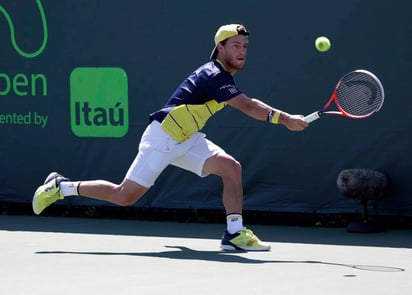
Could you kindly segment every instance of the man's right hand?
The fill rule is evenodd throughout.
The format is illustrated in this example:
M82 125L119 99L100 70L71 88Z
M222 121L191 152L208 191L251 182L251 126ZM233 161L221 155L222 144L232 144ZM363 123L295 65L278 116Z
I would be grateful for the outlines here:
M304 120L304 116L302 115L291 115L285 112L282 112L279 118L279 123L284 125L287 128L292 131L301 131L305 129L309 124Z

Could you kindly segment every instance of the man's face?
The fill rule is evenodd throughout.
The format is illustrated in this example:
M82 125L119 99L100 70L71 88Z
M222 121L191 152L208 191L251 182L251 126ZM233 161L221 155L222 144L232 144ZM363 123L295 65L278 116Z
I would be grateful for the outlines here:
M228 71L236 71L244 68L245 64L247 51L248 41L248 37L243 35L238 35L227 39L225 45L220 44L221 48L220 53L221 51L221 56L222 62L226 65Z

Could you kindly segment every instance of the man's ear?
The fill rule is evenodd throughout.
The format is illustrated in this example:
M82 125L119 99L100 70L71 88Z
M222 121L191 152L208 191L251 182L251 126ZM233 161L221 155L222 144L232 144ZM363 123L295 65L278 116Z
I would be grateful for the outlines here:
M220 43L218 43L216 49L217 47L218 52L222 52L224 50L224 46Z

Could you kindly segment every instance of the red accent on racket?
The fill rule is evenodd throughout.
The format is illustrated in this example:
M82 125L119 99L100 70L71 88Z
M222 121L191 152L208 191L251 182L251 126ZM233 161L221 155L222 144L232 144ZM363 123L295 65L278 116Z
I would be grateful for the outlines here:
M355 70L343 76L337 84L329 100L322 109L306 116L304 120L309 123L319 119L324 114L340 115L346 117L356 119L360 119L369 117L380 110L384 101L384 91L381 81L372 73L365 70ZM337 108L337 111L327 110L330 106L334 102Z

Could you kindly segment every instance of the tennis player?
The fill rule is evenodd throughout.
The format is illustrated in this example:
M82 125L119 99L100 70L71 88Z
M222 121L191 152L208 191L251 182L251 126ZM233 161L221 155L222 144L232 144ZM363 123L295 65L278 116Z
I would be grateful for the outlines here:
M227 216L227 227L221 241L221 249L228 250L262 251L270 249L270 245L262 241L250 230L243 226L242 213L243 207L242 168L239 162L221 148L206 138L205 134L200 132L210 117L228 105L237 109L253 118L275 124L281 124L293 131L300 131L308 126L301 115L291 115L268 105L258 99L250 98L239 90L233 77L245 65L249 33L243 25L238 24L222 25L215 34L215 45L209 62L201 66L188 76L171 96L163 107L149 115L150 123L142 135L137 156L120 184L115 184L104 180L72 181L55 172L51 173L36 191L32 202L34 214L39 214L51 204L68 196L82 196L110 202L123 206L131 205L140 199L154 183L160 174L169 164L188 170L202 177L212 174L220 176L223 182L223 203Z

